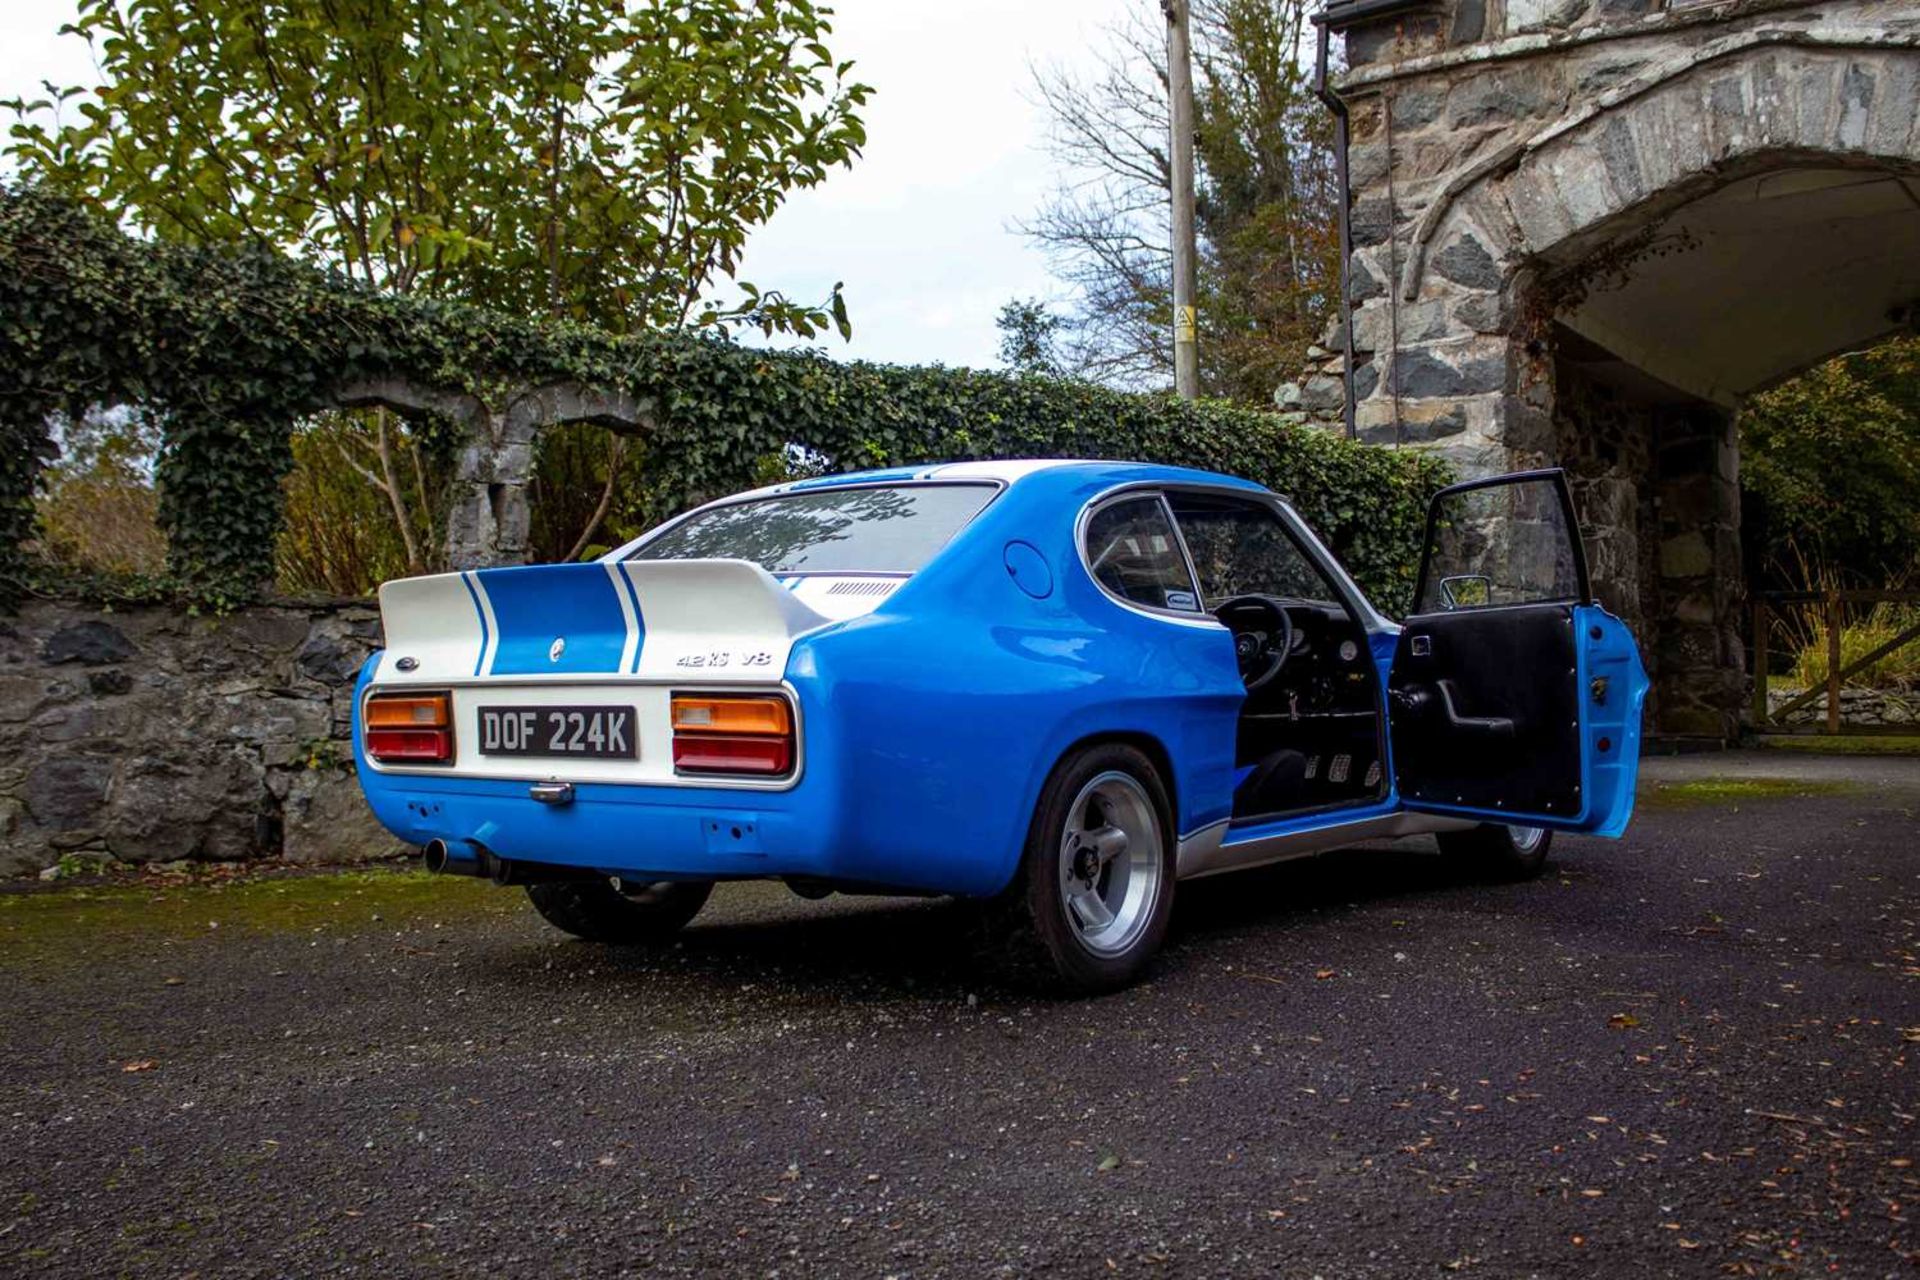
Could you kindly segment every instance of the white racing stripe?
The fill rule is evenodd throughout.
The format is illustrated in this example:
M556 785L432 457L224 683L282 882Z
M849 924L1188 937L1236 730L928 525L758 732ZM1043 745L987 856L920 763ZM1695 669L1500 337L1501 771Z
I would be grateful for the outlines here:
M633 587L640 604L640 620L644 635L636 671L641 677L775 683L783 677L793 638L832 620L806 604L759 566L739 560L663 561L623 561L618 567Z
M635 612L635 599L631 584L617 563L606 563L604 567L613 583L626 627L627 638L621 653L618 670L623 673L632 672L636 667L643 638L640 622Z
M563 574L548 569L477 571L395 581L381 588L381 605L388 652L377 675L383 683L561 683L628 679L775 684L783 678L794 639L829 623L870 613L892 595L905 578L870 574L799 575L787 586L756 565L739 560L612 561L571 567ZM601 600L598 630L567 635L568 618L592 615L565 593L590 590ZM545 626L569 645L549 668ZM511 593L502 574L548 573L552 582L515 579ZM578 659L598 643L602 659ZM610 588L618 609L599 595ZM513 633L503 637L503 616Z
M463 575L469 586L484 623L483 643L474 675L478 676L489 672L498 649L501 632L492 604L479 574L471 571Z

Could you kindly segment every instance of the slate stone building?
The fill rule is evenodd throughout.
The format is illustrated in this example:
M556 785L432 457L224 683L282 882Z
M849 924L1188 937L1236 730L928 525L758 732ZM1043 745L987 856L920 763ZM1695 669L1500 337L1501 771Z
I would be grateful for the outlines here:
M1716 4L1623 0L1334 0L1321 18L1347 56L1331 87L1349 117L1349 313L1327 373L1351 360L1348 412L1361 439L1435 449L1466 474L1561 463L1573 472L1602 598L1635 627L1655 674L1654 730L1719 738L1735 732L1745 704L1736 412L1743 398L1829 357L1915 325L1920 301L1920 3L1885 0L1730 0Z

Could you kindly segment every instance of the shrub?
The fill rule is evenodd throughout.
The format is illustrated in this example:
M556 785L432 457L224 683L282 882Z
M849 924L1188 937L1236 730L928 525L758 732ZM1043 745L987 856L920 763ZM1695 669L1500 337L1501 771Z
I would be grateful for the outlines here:
M1768 580L1795 590L1822 576L1857 585L1878 586L1920 554L1920 370L1920 337L1896 337L1867 350L1835 358L1778 387L1753 396L1740 416L1741 480L1749 500L1743 514L1747 540Z
M158 500L151 478L131 469L108 462L79 471L56 469L48 479L37 507L40 521L39 550L55 573L63 575L128 577L157 575L165 569L166 543L158 523Z
M1864 617L1841 625L1841 665L1843 670L1920 622L1920 607L1880 602ZM1848 687L1920 691L1920 639L1912 640L1845 679ZM1795 653L1790 679L1804 689L1825 686L1828 668L1828 631L1823 606L1810 606L1803 624L1807 638Z
M365 413L328 413L301 424L290 437L293 464L283 482L283 526L275 547L275 587L284 594L367 595L381 582L432 566L411 564L391 506L384 492L367 481L355 465L369 433ZM427 474L431 468L408 448L399 460L398 477L404 488L418 489L418 499L405 507L417 546L433 545L436 483Z

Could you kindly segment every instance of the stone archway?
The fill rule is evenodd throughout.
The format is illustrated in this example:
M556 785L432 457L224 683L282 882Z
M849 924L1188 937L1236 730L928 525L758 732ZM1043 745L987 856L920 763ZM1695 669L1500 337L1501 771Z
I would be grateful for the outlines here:
M1363 54L1342 85L1353 113L1352 286L1357 427L1364 438L1438 450L1466 473L1561 462L1574 473L1603 597L1635 626L1656 674L1655 727L1667 733L1727 738L1743 712L1738 463L1733 417L1744 397L1825 358L1913 324L1920 280L1920 19L1910 6L1771 4L1627 14L1607 1L1550 12L1512 0L1489 11L1470 0L1383 12L1345 24L1349 51ZM1481 39L1458 43L1454 34L1477 20Z
M528 559L531 512L528 495L541 431L581 421L633 436L654 430L655 405L651 399L571 382L503 388L492 398L391 377L346 386L333 392L330 402L342 408L383 407L409 418L436 416L455 423L461 439L453 480L453 495L442 552L446 565L463 568L524 563Z

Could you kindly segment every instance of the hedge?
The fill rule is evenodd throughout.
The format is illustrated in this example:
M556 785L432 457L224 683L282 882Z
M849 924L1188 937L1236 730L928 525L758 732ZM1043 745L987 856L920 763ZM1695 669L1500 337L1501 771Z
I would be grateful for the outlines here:
M648 465L657 506L665 512L748 486L764 459L796 444L841 469L963 458L1065 456L1151 459L1240 473L1288 494L1382 607L1398 608L1411 590L1426 499L1446 478L1434 459L1355 444L1317 429L1231 405L1122 393L1089 384L996 372L835 362L816 352L767 352L688 332L620 336L568 323L539 323L440 300L382 294L272 252L135 240L80 205L31 187L0 190L0 595L15 599L28 585L35 480L50 448L48 416L119 403L143 405L164 423L157 473L173 578L183 596L227 607L250 598L269 574L292 426L346 387L384 378L469 393L496 404L512 389L569 383L651 402Z

